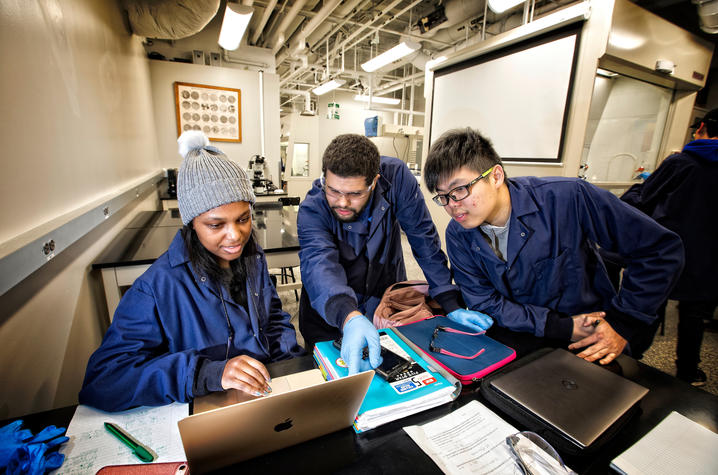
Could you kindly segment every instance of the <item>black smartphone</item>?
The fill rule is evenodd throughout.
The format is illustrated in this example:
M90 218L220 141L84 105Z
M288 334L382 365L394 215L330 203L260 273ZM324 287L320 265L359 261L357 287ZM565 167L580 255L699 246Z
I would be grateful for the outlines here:
M382 363L374 370L382 377L387 380L408 369L411 365L411 361L404 358L382 346L380 354L382 358ZM333 346L341 351L341 338L333 341ZM368 349L366 346L363 351L362 359L368 359Z
M383 347L382 346L381 355L383 359L381 364L374 370L386 380L390 379L409 368L411 365L411 361L407 360L395 353Z

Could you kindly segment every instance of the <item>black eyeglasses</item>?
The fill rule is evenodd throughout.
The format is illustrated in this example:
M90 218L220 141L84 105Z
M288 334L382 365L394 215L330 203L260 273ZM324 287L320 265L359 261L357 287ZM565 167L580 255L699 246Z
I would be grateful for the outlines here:
M472 336L478 336L486 333L485 331L475 332L477 333L466 332L449 327L442 326L438 326L434 329L429 346L430 351L462 359L473 359L482 354L485 350L485 348L481 348L476 354L469 356L457 354L444 349L435 344L434 340L438 335L439 333L443 332L460 334Z
M461 201L469 196L472 186L490 174L496 165L494 165L479 176L467 184L456 187L449 191L448 193L435 195L432 199L437 205L442 206L448 205L450 199L455 202Z

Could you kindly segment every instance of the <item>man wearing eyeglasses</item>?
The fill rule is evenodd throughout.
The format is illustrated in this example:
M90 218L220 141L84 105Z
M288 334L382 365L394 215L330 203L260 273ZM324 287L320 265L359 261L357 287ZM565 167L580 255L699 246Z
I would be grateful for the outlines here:
M493 321L487 315L463 309L458 288L453 284L437 231L432 221L416 179L400 159L379 156L378 148L367 138L353 133L335 137L324 152L322 165L323 177L315 182L300 206L297 219L303 289L300 301L299 324L307 351L311 351L316 342L342 338L342 358L348 363L350 374L380 365L380 347L378 333L370 321L385 290L392 284L407 279L401 244L400 229L405 232L413 253L429 284L431 296L447 311L451 319L480 331L489 327ZM362 359L364 346L369 348L368 359Z
M568 349L581 349L577 356L606 365L625 350L631 341L642 341L656 318L656 311L676 281L683 264L683 248L678 236L624 203L608 192L577 178L506 177L501 160L487 138L468 128L449 131L432 144L424 170L427 187L436 196L432 199L452 217L446 231L446 245L455 279L469 308L491 315L500 327L572 343ZM628 263L620 290L614 290L598 252L598 246L621 255Z

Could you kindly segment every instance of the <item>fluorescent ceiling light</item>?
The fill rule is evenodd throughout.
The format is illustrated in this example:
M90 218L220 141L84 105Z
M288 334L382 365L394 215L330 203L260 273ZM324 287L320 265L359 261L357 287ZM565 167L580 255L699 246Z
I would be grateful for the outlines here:
M509 9L514 7L521 3L524 3L525 0L488 0L488 7L495 13L502 13Z
M383 104L396 105L400 103L400 99L386 97L376 96L371 96L371 103ZM369 96L363 95L355 95L353 100L364 102L369 102Z
M369 73L377 70L384 66L408 55L420 48L420 44L412 41L403 41L403 42L385 52L366 62L361 65L362 69Z
M252 7L235 3L227 3L218 42L220 46L226 50L235 50L237 49L246 30L253 13Z
M328 81L313 89L312 88L312 92L316 95L322 95L339 87L345 84L347 81L340 79L333 79Z

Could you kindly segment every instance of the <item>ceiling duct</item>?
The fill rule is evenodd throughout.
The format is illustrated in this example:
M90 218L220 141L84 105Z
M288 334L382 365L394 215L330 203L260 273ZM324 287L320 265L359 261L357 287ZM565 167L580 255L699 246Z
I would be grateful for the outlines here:
M124 4L133 33L142 37L162 39L181 39L194 35L203 29L215 16L220 6L220 0L127 0Z

